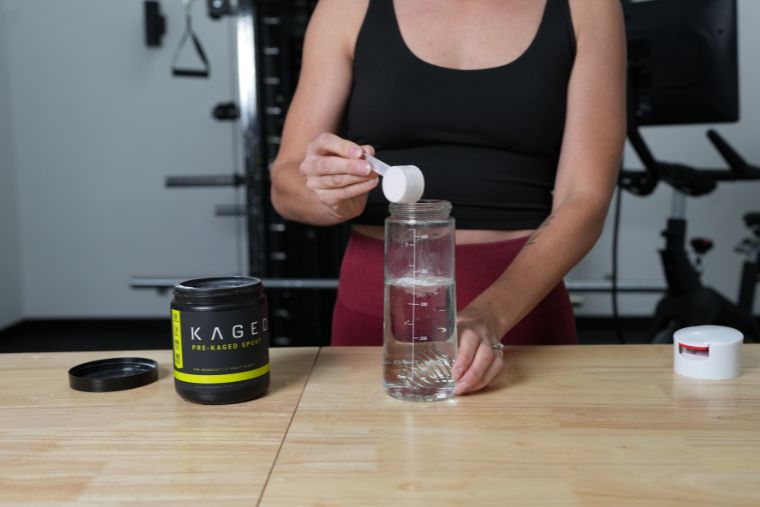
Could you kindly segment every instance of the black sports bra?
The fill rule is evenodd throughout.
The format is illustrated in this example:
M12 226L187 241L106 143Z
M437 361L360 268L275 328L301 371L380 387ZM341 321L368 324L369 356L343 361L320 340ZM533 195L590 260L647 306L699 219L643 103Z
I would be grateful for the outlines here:
M350 140L374 146L380 159L393 165L418 165L425 175L425 198L451 200L458 229L535 229L551 212L551 198L564 129L567 87L575 55L575 38L567 0L548 0L536 36L524 53L507 65L477 70L460 70L441 67L420 60L405 44L398 25L392 0L371 0L356 42L353 83L345 118L344 133ZM388 214L388 205L379 186L370 192L366 209L353 223L381 225Z

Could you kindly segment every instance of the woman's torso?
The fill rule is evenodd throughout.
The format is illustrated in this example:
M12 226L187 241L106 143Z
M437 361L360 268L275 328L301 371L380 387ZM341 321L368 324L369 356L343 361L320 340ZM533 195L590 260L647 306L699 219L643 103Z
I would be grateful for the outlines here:
M550 213L551 189L563 133L566 87L574 55L574 35L563 32L572 29L566 0L480 0L476 1L396 0L371 0L355 44L354 83L346 114L346 136L363 144L373 144L379 157L391 163L416 163L426 172L426 197L452 199L458 224L457 241L463 243L499 241L529 234ZM366 212L353 223L356 230L365 235L382 239L382 222L386 204L379 189L370 194Z

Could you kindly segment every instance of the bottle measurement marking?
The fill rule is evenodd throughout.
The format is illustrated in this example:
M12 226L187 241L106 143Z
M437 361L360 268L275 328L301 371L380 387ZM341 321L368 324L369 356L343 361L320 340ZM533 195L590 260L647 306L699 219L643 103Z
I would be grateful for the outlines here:
M415 330L416 316L415 318L416 302L416 276L417 272L416 267L416 245L418 237L415 229L411 227L412 243L412 299L411 303L412 309L412 324L411 328L412 344L412 353L411 370L412 378L416 378L415 366L416 366L415 344L417 341Z

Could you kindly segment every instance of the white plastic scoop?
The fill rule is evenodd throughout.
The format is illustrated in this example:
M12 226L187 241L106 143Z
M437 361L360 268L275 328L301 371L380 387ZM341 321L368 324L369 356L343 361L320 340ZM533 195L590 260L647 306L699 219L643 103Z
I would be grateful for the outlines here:
M423 194L424 190L424 177L422 171L416 166L411 165L395 166L390 166L372 156L367 154L365 158L369 163L374 171L383 177L382 184L383 192L388 201L395 203L413 203L419 201Z

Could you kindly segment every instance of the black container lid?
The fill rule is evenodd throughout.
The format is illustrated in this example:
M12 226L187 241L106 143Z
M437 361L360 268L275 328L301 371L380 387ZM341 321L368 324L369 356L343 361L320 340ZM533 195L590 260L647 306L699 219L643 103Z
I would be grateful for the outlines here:
M254 277L244 277L221 277L192 279L178 283L174 288L174 297L177 302L192 304L204 304L254 300L259 298L263 293L262 281Z
M84 363L71 368L68 373L70 387L76 390L91 392L103 392L123 390L139 387L153 382L158 379L158 370L156 361L150 359L134 357L124 357L99 360Z

